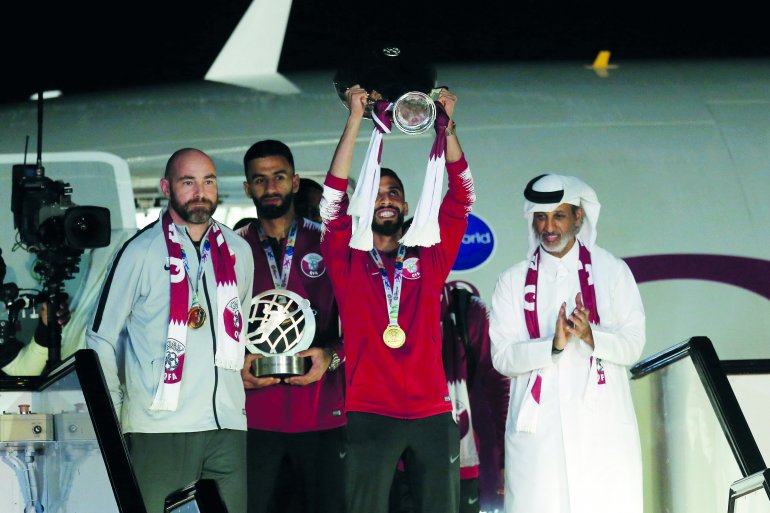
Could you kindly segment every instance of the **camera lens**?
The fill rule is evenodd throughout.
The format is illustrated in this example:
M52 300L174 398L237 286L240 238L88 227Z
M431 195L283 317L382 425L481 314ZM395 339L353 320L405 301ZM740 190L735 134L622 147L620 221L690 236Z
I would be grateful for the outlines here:
M104 247L108 245L110 240L110 222L109 209L101 207L73 207L68 209L65 215L65 235L68 246L77 249L86 249L91 248Z

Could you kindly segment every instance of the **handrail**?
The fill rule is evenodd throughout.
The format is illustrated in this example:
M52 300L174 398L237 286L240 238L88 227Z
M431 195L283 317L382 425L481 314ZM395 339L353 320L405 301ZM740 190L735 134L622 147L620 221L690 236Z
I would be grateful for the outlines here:
M138 513L146 511L133 470L131 466L126 445L98 358L97 352L90 349L81 349L74 353L74 364L91 419L102 453L105 466L121 513Z
M766 468L765 462L716 353L709 338L701 336L697 336L684 341L641 361L631 368L632 379L638 379L689 356L692 361L730 447L744 477L762 471Z
M770 469L764 469L734 482L730 487L728 505L728 513L734 513L735 509L735 501L739 498L763 488L770 498Z
M721 364L726 374L731 375L769 374L770 374L770 360L766 359L746 359L744 360L722 360Z

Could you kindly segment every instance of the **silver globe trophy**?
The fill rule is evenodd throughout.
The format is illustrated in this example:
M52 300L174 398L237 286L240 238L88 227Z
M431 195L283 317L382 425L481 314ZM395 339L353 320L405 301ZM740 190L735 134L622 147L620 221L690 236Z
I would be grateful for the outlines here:
M392 120L394 125L406 134L413 135L424 133L433 126L436 116L435 102L438 98L440 88L436 88L436 71L423 54L404 46L386 45L351 56L348 61L339 68L332 81L339 98L345 103L345 91L357 83L369 93L369 101L364 116L371 117L375 102L384 101L392 103Z
M296 354L309 348L313 340L316 327L314 315L308 300L289 290L277 289L270 289L259 294L252 299L249 313L247 333L247 349L254 354L263 355L255 360L252 371L256 377L280 377L303 375L308 370L309 358L296 356Z

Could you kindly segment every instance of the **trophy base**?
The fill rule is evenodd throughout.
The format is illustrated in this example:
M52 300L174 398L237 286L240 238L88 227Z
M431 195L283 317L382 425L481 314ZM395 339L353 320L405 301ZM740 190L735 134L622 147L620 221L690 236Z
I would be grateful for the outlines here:
M309 370L309 358L305 357L291 356L275 356L271 357L265 357L256 359L252 367L253 374L257 377L287 377L303 375Z

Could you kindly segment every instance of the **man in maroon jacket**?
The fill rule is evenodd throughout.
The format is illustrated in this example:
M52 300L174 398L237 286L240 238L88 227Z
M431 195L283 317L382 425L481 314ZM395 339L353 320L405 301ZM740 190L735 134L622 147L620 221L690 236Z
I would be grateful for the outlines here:
M387 511L389 491L397 461L403 456L411 489L420 510L425 513L445 513L457 510L459 493L459 432L451 414L452 406L443 369L439 298L446 278L456 257L467 223L467 216L474 198L472 179L451 120L456 97L444 89L439 100L450 119L447 131L446 160L449 188L437 215L441 242L428 247L406 247L400 243L404 218L408 211L402 184L394 172L382 169L372 224L374 248L370 251L351 249L352 221L345 192L356 138L362 121L368 93L356 85L346 92L350 114L326 179L321 209L324 226L322 249L339 307L345 341L346 363L346 403L348 414L348 443L346 449L347 481L346 505L350 513L383 513Z
M248 513L284 511L286 495L276 496L275 491L290 489L302 512L339 513L344 507L343 459L344 451L344 380L342 370L337 370L343 357L339 337L339 318L325 262L320 253L321 224L294 215L294 195L299 187L299 176L295 174L293 156L284 142L265 140L253 144L244 157L246 179L243 190L256 204L258 219L239 232L250 244L254 258L253 296L270 289L286 289L308 299L315 315L316 331L311 347L297 355L310 358L312 365L306 375L281 379L273 377L255 377L250 371L256 355L247 355L242 375L245 388L248 431ZM290 476L292 483L277 483L275 478ZM282 464L290 466L290 472L278 472Z
M497 372L492 365L488 329L489 325L488 310L478 295L472 293L469 289L473 285L450 282L445 285L442 297L443 360L450 393L454 402L454 414L460 428L460 462L461 496L460 513L479 513L481 500L479 485L481 448L475 427L485 415L490 424L487 430L492 435L483 441L491 457L490 464L497 470L497 474L502 478L505 424L508 406L510 379ZM482 393L488 412L479 411L472 415L471 406L472 397Z

